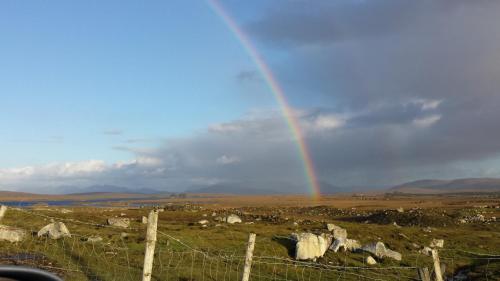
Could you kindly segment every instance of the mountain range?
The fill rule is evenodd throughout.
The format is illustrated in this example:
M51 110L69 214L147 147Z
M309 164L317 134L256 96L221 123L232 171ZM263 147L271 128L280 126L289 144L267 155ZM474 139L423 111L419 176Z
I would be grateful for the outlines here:
M389 189L390 192L394 192L418 194L435 194L456 193L475 192L473 193L496 192L500 192L500 179L494 178L462 178L464 179L442 180L427 179L409 182L395 186Z

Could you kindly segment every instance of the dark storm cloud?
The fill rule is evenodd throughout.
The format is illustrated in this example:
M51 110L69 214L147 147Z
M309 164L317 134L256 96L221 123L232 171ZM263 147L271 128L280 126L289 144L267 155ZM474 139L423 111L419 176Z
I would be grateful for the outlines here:
M500 10L500 2L496 1L323 1L314 5L307 1L287 1L257 21L246 26L252 34L272 47L289 53L289 59L281 65L275 65L274 69L289 69L278 73L284 86L291 95L303 96L310 92L320 93L335 104L338 111L356 113L344 131L338 137L311 141L315 146L338 151L334 153L318 152L319 166L334 170L355 169L366 165L366 171L424 165L450 164L459 161L478 160L496 156L500 151L500 130L495 129L500 118L500 66L497 62L500 58L500 19L497 15ZM421 105L410 101L441 102L437 106L423 110ZM404 124L421 125L416 127L400 128ZM336 154L335 160L329 154Z

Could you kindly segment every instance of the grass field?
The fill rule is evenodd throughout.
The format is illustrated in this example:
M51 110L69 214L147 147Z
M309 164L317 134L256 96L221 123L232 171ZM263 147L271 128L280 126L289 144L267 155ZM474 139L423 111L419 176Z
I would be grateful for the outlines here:
M415 267L432 267L432 259L420 253L418 247L428 245L433 238L446 240L444 248L440 250L441 261L446 264L447 277L463 270L470 280L500 280L500 274L500 222L457 223L460 218L481 214L488 218L500 216L500 199L494 196L395 196L373 195L369 196L350 196L328 197L319 202L311 202L308 198L299 196L220 196L162 200L147 200L166 208L159 214L158 237L153 274L153 280L240 280L247 239L250 232L257 234L251 280L413 280L418 277ZM9 209L1 224L20 227L33 234L52 220L65 222L73 237L56 240L31 235L21 243L0 242L2 253L0 259L1 263L36 266L53 272L68 280L141 280L145 243L146 225L141 223L141 216L147 216L150 208L125 207L76 207L65 207L73 212L63 213L60 207ZM390 248L404 254L401 262L385 259L372 267L364 264L365 252L354 253L348 252L334 253L330 251L323 257L314 262L293 262L293 242L287 238L294 232L327 232L325 225L329 221L347 229L349 238L357 239L363 244L381 240ZM115 216L129 217L132 221L130 228L124 229L106 226L106 219ZM229 225L214 221L213 212L218 216L237 213L243 220L242 224ZM85 241L88 236L102 236L103 242L91 243ZM206 228L196 222L203 219L210 221ZM394 211L397 207L405 207L404 213ZM428 226L432 232L424 231Z

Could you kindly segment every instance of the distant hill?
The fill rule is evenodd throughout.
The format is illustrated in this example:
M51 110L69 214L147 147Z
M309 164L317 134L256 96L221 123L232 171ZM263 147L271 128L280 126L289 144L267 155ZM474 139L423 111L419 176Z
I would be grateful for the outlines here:
M500 179L492 178L463 178L465 179L443 180L431 180L433 179L420 180L406 183L390 188L390 192L396 192L418 194L433 194L456 193L474 192L478 193L491 192L500 192Z
M254 195L275 194L308 194L310 191L302 186L281 182L263 183L241 182L234 182L232 183L223 183L200 187L191 187L186 192L191 193L220 194ZM332 194L346 192L347 190L343 188L335 186L325 182L321 182L320 185L322 194Z
M154 189L142 188L131 188L112 185L92 185L94 186L83 187L63 186L57 188L57 193L61 194L76 195L88 194L110 193L121 193L144 194L158 194L163 192Z

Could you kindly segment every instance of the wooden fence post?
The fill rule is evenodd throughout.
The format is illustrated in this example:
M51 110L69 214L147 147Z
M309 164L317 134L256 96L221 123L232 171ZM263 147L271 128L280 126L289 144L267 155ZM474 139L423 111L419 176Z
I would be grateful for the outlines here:
M5 215L5 214L7 210L7 206L3 205L1 205L0 208L0 221L2 220Z
M433 249L432 252L432 256L434 263L434 268L435 280L438 281L443 281L442 274L438 252L436 249Z
M256 234L250 232L249 236L247 248L246 253L244 268L243 272L242 281L247 281L249 280L252 262L253 254L255 243Z
M418 274L421 281L431 281L429 271L427 267L423 268L418 268Z
M146 238L146 244L144 262L143 272L143 276L142 281L151 281L152 270L154 257L155 246L157 238L157 230L158 214L158 210L155 209L150 212L148 216L148 220Z

